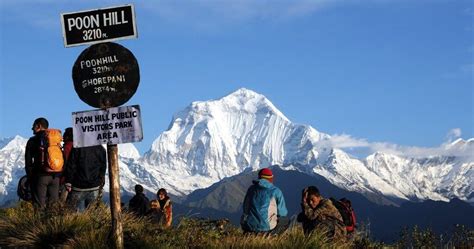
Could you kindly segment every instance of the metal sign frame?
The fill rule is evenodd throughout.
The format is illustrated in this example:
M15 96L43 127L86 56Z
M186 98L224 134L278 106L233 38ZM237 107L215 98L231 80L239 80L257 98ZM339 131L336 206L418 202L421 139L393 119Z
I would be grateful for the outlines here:
M127 39L138 38L137 29L135 12L135 8L132 4L128 4L126 5L115 6L104 8L86 10L75 12L61 13L61 18L62 31L63 39L65 47L71 47L90 44L94 44L103 42L120 40ZM115 37L104 39L94 40L77 43L68 44L67 37L66 26L64 22L64 15L78 14L92 12L106 11L106 10L118 8L122 8L125 7L130 7L131 9L132 22L133 30L133 35ZM99 28L100 29L101 25Z
M141 110L139 105L133 105L129 106L123 106L104 109L99 109L87 111L72 112L72 119L74 139L74 147L76 148L104 144L117 144L139 142L143 140L143 131L141 117Z

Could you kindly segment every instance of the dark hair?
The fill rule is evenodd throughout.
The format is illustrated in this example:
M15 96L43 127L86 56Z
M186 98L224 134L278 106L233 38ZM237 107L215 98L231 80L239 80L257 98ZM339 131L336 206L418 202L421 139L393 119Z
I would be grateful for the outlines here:
M44 128L47 129L49 127L49 123L47 119L42 117L38 118L34 121L33 126L38 125L39 125Z
M63 136L63 140L66 141L73 141L73 131L72 127L67 127L69 128L66 128L64 133Z
M309 198L309 196L314 195L318 197L320 197L321 196L319 190L316 186L310 186L305 189L308 196Z
M138 195L138 193L143 193L144 189L142 185L138 184L136 185L135 186L135 191Z
M167 194L167 192L164 188L160 188L157 193L157 197L160 193L162 193L166 196L165 197L169 196Z

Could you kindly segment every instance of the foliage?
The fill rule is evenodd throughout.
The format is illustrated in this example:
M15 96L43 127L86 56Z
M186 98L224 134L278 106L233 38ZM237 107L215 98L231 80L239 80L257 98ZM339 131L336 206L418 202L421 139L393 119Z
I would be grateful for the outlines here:
M400 238L396 244L398 248L474 248L474 230L469 230L466 226L457 224L453 226L453 230L448 233L444 234L438 235L430 228L421 229L420 227L416 226L412 228L404 227L400 234Z
M337 242L331 241L321 232L317 232L309 236L304 236L302 229L299 225L294 225L281 235L265 235L245 234L238 228L230 224L229 220L211 220L187 217L181 218L178 224L172 228L166 229L154 224L146 218L139 218L124 211L122 215L124 242L125 248L383 248L383 244L375 242L368 237L368 232L361 229L350 240ZM46 212L40 212L27 202L21 202L15 207L0 210L0 248L107 248L112 247L108 244L111 227L111 217L109 208L102 203L80 213L71 211L60 205L56 206ZM405 229L402 233L402 238L396 246L402 248L412 247L419 248L421 244L427 248L435 247L439 241L431 230L422 230L417 227L411 230ZM472 245L473 233L465 227L457 226L450 241L461 247Z

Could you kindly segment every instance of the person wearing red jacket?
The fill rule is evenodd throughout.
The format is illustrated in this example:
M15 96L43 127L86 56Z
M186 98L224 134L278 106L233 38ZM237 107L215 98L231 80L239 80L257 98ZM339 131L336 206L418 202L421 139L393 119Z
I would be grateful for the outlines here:
M158 199L150 201L150 210L148 213L151 217L152 221L153 221L164 228L168 228L171 226L172 222L172 205L169 196L168 197L167 192L164 188L160 188L157 194Z
M66 165L68 159L71 151L73 147L73 131L72 127L69 127L65 129L63 136L63 153L64 165ZM64 175L61 179L59 189L60 190L59 197L60 201L64 203L66 202L68 194L68 192L65 185L65 179Z

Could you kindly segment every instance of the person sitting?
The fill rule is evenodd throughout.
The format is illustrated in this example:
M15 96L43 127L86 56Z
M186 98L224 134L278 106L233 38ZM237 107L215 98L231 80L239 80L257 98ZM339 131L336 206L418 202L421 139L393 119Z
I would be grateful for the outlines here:
M289 220L286 217L288 213L283 195L280 189L273 185L273 172L268 168L262 168L258 174L258 180L253 181L253 185L250 186L245 196L243 204L243 213L240 224L245 233L280 233L286 229Z
M157 193L157 198L156 200L152 200L150 204L150 210L148 213L151 217L152 221L165 228L169 228L171 226L172 220L172 206L171 201L168 195L167 196L167 191L163 188L161 188Z
M136 195L132 197L129 202L129 211L133 213L138 217L142 217L146 215L150 207L149 199L145 196L143 186L139 184L135 185L135 191Z
M316 186L309 186L303 190L301 205L302 211L298 216L297 221L302 223L303 228L305 235L309 235L313 232L316 231L325 233L328 238L334 241L339 240L344 240L346 235L346 229L341 215L338 210L329 199L323 198Z

